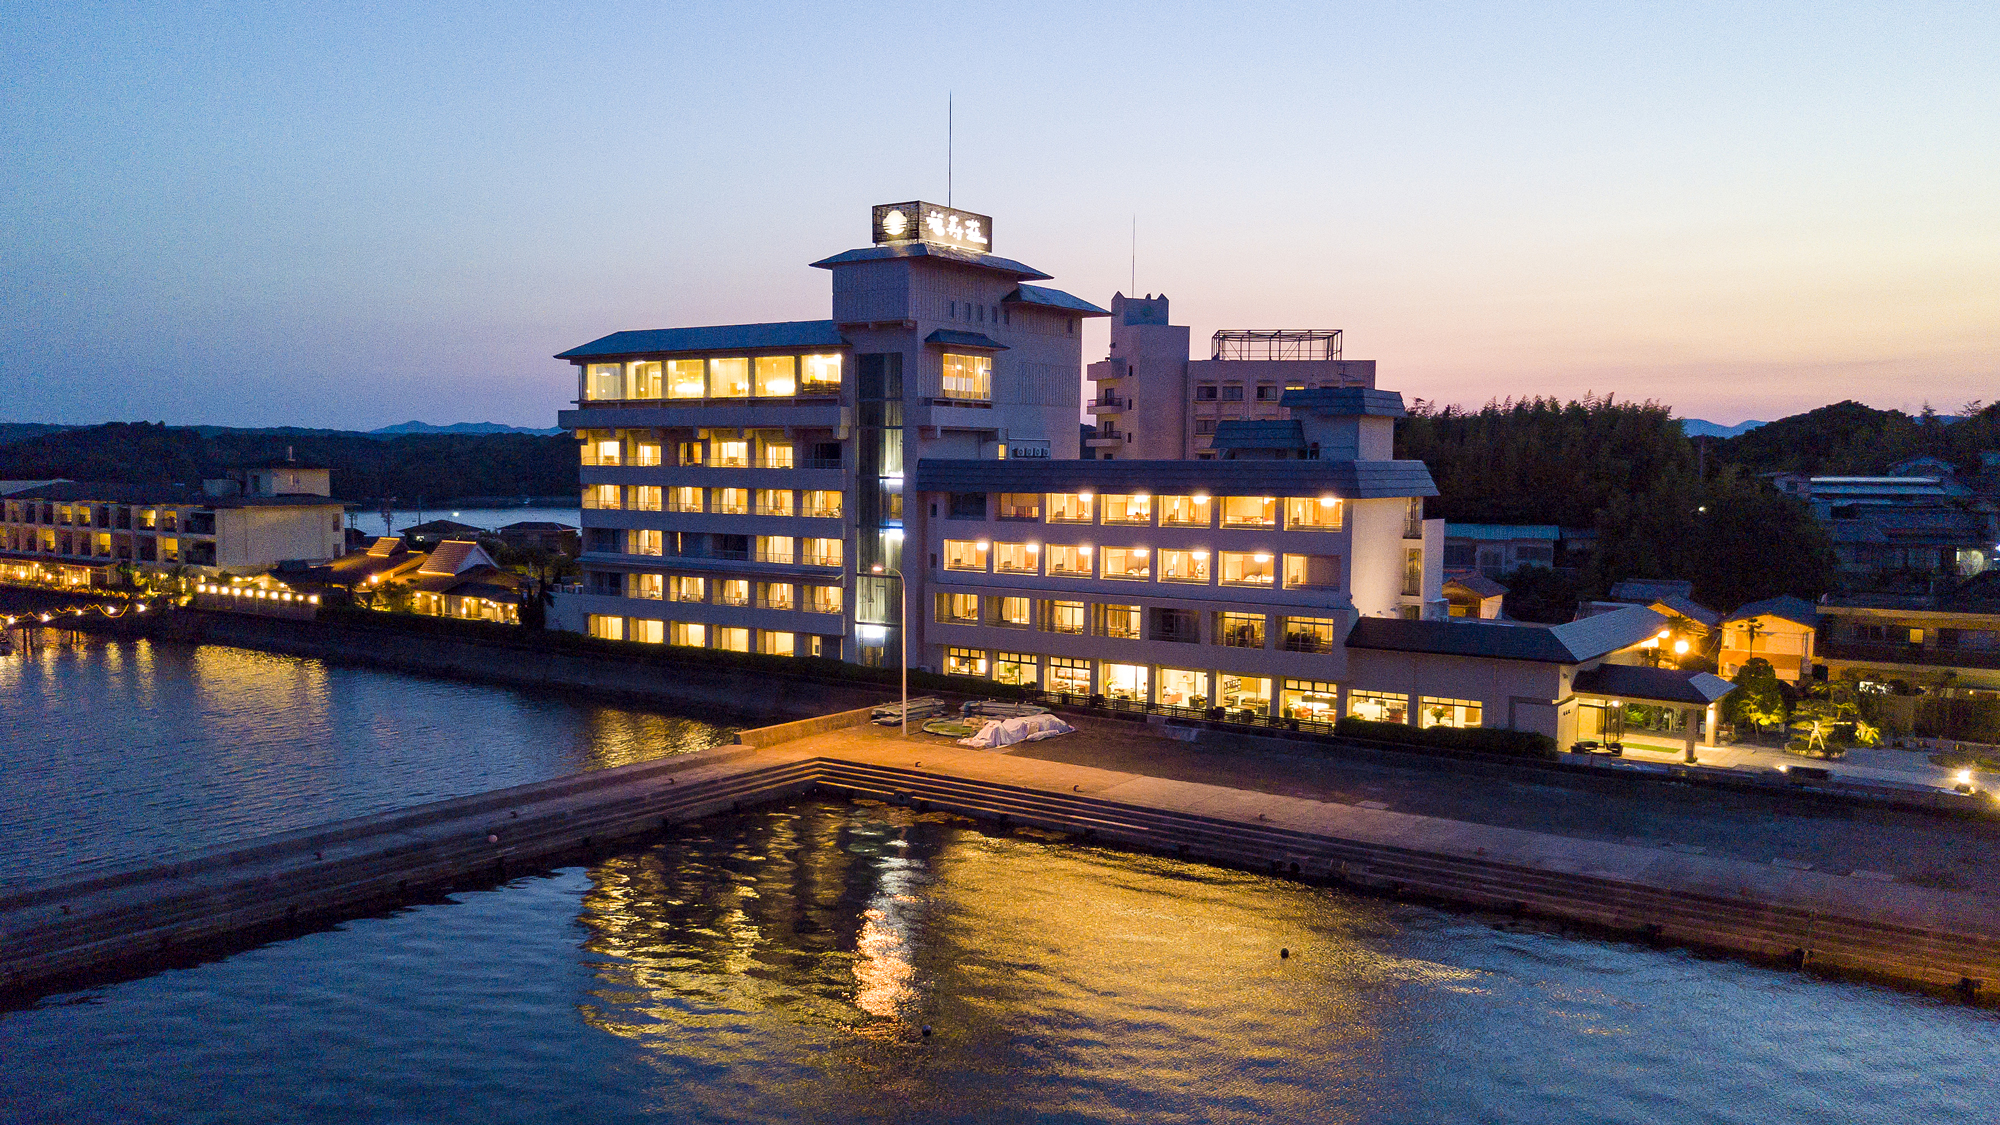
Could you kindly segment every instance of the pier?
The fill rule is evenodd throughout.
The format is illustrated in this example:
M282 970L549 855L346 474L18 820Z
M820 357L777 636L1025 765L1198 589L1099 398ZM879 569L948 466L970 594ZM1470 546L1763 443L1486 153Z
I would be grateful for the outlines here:
M1846 873L1558 835L1373 807L1380 802L1319 799L913 740L867 723L864 708L742 732L737 744L220 846L165 864L39 883L0 892L0 985L27 996L376 910L446 887L485 883L611 852L700 817L821 792L950 812L997 824L1061 831L1091 842L1210 862L1338 887L1543 919L1646 940L1933 987L1988 1000L2000 975L2000 913L1986 896L1917 885L1862 869ZM1099 720L1068 739L1155 739L1141 726Z

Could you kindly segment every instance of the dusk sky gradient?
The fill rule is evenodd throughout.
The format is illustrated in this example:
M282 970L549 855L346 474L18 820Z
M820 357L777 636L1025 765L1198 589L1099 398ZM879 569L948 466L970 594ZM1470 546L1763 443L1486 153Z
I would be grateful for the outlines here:
M574 392L571 369L551 354L620 329L827 317L828 275L806 263L867 242L870 204L945 195L945 98L957 97L956 204L995 216L995 247L1099 305L1126 286L1136 213L1139 291L1166 293L1202 348L1216 327L1343 327L1348 358L1377 359L1381 386L1448 402L1611 391L1721 422L1782 416L1846 397L1903 410L2000 398L2000 5L1328 5L582 5L5 4L1 61L0 420L372 427L413 418L547 426ZM1107 333L1094 323L1084 358L1101 358Z

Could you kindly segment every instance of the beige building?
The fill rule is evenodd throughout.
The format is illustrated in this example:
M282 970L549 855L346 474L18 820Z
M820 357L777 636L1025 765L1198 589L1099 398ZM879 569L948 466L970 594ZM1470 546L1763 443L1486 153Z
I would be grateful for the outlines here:
M1779 679L1793 684L1810 678L1814 661L1814 641L1819 618L1814 605L1794 596L1781 596L1746 604L1725 617L1721 622L1722 640L1717 668L1723 677L1733 679L1749 659L1761 657L1770 663Z

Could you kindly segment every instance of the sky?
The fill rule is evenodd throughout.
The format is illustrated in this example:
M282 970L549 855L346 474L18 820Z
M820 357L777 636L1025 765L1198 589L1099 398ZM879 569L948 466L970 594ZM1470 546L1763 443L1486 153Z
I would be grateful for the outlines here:
M1779 417L1845 398L1908 410L2000 398L2000 5L1007 4L1002 6L677 4L182 4L0 3L0 420L367 428L413 419L547 426L574 393L572 369L551 355L616 330L827 317L829 276L806 263L867 242L871 204L946 195L946 97L955 102L952 202L994 216L994 247L1098 305L1134 286L1165 295L1202 348L1216 328L1343 328L1347 358L1378 360L1378 385L1442 403L1607 391L1723 423ZM1094 321L1084 362L1103 357L1107 330Z

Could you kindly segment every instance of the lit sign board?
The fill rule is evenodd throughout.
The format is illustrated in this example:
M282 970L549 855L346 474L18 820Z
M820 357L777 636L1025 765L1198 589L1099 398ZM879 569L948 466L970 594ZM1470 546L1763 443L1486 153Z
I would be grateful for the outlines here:
M919 241L983 253L991 251L992 221L990 217L919 201L878 206L873 207L872 226L873 242L877 244Z
M1007 442L1006 458L1011 459L1050 459L1050 442L1046 440L1032 440Z

